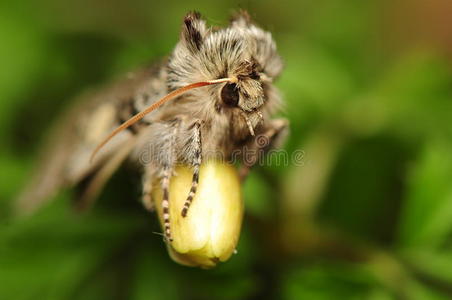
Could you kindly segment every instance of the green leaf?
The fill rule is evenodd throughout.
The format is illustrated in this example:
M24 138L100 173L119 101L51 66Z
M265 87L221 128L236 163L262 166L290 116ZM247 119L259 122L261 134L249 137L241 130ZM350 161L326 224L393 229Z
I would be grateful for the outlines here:
M440 280L446 281L452 284L452 254L451 249L441 251L429 249L415 249L402 252L403 256L406 261L410 263L410 266L414 267L418 272L422 272L422 274Z
M321 299L365 299L371 296L375 297L375 289L381 288L372 273L358 265L339 263L330 263L332 262L309 267L303 266L294 269L287 274L283 289L283 299L291 300L294 299L310 299L314 300ZM387 296L388 293L383 293Z
M30 218L15 220L3 228L0 234L0 289L0 299L35 299L37 294L42 299L65 299L72 294L86 277L111 256L113 251L123 243L132 229L136 228L141 222L137 219L128 219L126 215L105 214L90 214L78 215L72 212L65 201L59 199Z
M452 178L452 166L451 145L446 142L430 142L426 146L417 163L414 167L411 173L408 192L403 210L399 231L399 245L402 247L410 247L433 248L439 247L450 235L452 231L452 187L450 184L450 178Z

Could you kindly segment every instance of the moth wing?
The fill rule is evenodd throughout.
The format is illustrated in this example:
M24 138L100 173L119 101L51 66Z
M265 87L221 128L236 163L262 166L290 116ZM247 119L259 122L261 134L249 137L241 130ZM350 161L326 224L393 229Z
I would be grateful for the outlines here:
M79 207L88 207L96 197L104 185L114 172L128 156L136 141L136 136L129 131L122 131L104 147L90 163L90 157L96 146L115 128L120 124L117 113L119 109L132 100L138 91L142 90L148 83L151 78L155 78L155 68L128 74L127 78L118 82L98 93L90 93L78 99L73 107L58 120L51 131L38 159L38 163L32 175L17 199L14 208L17 215L30 214L49 201L63 188L74 186L83 180L88 179L81 194Z
M109 179L119 167L122 163L129 155L133 149L136 143L137 137L132 137L105 161L90 177L88 182L83 188L77 200L76 205L79 210L84 210L90 208L97 197Z

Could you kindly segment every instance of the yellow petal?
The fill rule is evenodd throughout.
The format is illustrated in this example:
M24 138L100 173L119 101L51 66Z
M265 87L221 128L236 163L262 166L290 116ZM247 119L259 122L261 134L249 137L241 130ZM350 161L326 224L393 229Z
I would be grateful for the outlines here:
M186 217L181 216L182 208L190 190L193 172L191 168L182 165L176 168L176 175L171 178L170 185L170 220L173 242L168 245L170 255L175 261L187 265L206 267L212 267L219 261L226 261L232 254L238 241L243 215L243 203L241 197L240 183L236 168L231 165L217 161L209 161L201 165L198 189ZM160 221L163 224L162 209L161 205L162 199L162 193L158 184L154 190L153 195Z

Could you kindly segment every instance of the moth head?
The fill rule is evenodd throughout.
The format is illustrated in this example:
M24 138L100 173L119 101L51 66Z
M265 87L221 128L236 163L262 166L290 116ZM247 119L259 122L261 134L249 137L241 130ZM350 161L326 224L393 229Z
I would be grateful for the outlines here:
M170 92L165 96L130 118L112 131L106 138L97 145L90 157L91 162L99 150L121 131L129 127L166 102L190 91L196 99L217 99L210 102L216 107L220 105L241 109L251 134L254 135L254 128L262 118L262 114L258 109L263 106L269 95L277 98L272 85L272 80L280 74L282 67L281 60L277 53L275 44L270 34L252 24L247 13L241 12L234 17L228 27L221 29L208 28L199 13L193 12L186 15L183 23L180 40L169 60L167 67L167 85ZM206 86L216 86L213 88L205 90L199 88Z
M277 52L275 43L270 33L265 31L254 24L248 14L243 11L234 15L229 25L224 28L209 28L199 13L190 13L185 16L181 31L181 38L169 60L168 67L168 79L167 84L169 89L173 90L194 82L224 78L234 78L234 81L213 87L211 89L193 91L193 95L199 99L214 99L216 103L226 107L235 107L247 112L256 111L269 99L267 91L272 89L272 82L280 73L282 69L282 62Z

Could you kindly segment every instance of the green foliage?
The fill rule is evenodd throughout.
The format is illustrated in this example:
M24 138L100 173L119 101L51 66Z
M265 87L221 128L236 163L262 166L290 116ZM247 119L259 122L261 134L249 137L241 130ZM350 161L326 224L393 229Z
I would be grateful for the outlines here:
M0 140L0 299L371 299L452 299L452 142L452 77L450 54L450 20L441 20L441 1L433 1L431 11L425 12L420 3L429 1L414 1L408 6L387 1L330 0L312 1L220 1L188 0L183 3L139 1L31 1L0 4ZM87 89L96 87L129 70L167 55L176 44L181 17L189 10L200 10L212 25L224 24L230 12L239 8L248 9L259 24L272 31L286 65L285 71L277 83L286 101L284 116L291 121L291 131L285 149L290 154L297 150L304 150L302 164L276 165L276 159L269 160L271 165L255 168L244 186L246 216L237 254L227 262L209 271L182 267L171 261L166 251L155 216L144 211L139 203L139 178L126 169L120 170L108 185L93 210L84 214L75 213L70 206L70 191L63 191L37 213L27 218L15 218L11 213L11 204L28 176L42 141L59 112L68 107L73 97ZM429 12L435 14L428 25L424 26ZM410 7L421 15L417 20Z

